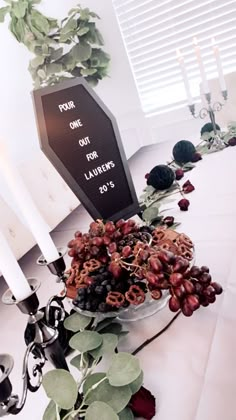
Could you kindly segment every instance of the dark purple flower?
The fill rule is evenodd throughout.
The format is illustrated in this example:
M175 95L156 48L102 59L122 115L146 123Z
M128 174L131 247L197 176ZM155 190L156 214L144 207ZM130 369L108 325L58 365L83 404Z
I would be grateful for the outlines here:
M191 162L195 162L193 163L197 162L202 159L202 155L198 152L195 152L192 157Z
M191 183L189 180L187 181L183 184L182 189L184 193L189 193L195 190L195 188Z
M156 411L156 407L155 398L151 393L151 392L142 386L137 393L133 395L130 401L129 406L133 413L135 417L141 417L145 419L146 420L151 420L155 415Z
M190 204L189 200L188 200L184 198L182 199L178 202L178 206L179 205L181 211L188 211L188 208Z
M228 143L230 146L235 146L236 144L236 137L234 137L232 138L228 141Z
M184 175L184 171L181 169L177 169L175 172L176 180L180 180Z
M164 224L168 226L169 227L173 225L174 221L174 217L170 216L168 216L164 218L162 222Z
M147 181L150 175L150 173L146 173L145 176L145 178Z

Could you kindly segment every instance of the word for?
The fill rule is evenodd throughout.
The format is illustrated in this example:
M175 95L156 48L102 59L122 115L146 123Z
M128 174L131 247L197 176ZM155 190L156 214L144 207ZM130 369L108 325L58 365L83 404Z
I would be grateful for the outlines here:
M89 180L101 174L110 170L115 167L115 165L113 161L110 161L106 163L93 169L87 173L84 173L85 179L88 180Z
M90 140L89 137L85 137L85 138L80 139L78 142L81 147L83 147L89 144L90 144Z
M71 101L63 104L58 105L60 112L62 112L67 111L71 109L76 108L74 103L75 102Z
M91 153L86 154L86 157L88 161L93 160L99 157L98 156L98 155L96 151L94 151Z
M110 181L108 182L102 186L98 188L100 189L99 190L100 194L104 194L104 193L108 192L109 188L114 188L115 186L114 182L112 181Z
M83 125L80 119L78 119L69 123L70 128L73 130L77 128L82 127Z

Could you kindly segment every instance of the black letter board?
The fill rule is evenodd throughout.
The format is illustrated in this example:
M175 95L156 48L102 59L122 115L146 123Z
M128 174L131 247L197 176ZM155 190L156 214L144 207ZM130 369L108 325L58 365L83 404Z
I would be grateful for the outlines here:
M38 89L33 92L35 109L41 148L44 153L61 175L84 206L94 219L117 220L122 217L128 218L139 212L139 206L124 151L117 124L114 117L104 104L83 78L78 78L64 81L54 86Z

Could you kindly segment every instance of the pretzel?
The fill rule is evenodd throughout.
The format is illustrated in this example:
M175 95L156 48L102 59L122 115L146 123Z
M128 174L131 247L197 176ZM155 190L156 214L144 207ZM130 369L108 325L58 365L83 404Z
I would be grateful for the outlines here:
M182 244L178 246L178 252L181 256L189 261L191 261L193 258L193 253L189 247L185 246L187 245Z
M73 268L68 269L65 273L66 274L70 275L69 276L66 281L66 285L68 286L73 284L76 276L76 270Z
M91 259L89 260L85 262L84 261L83 268L88 270L89 272L94 271L100 267L101 265L101 264L98 260L94 259Z
M166 251L169 251L175 254L179 253L178 252L178 249L176 245L169 239L165 239L161 241L158 244L159 249Z
M159 300L162 296L162 292L158 289L155 289L151 291L151 297L155 300Z
M152 232L153 242L155 244L156 244L160 241L164 239L165 235L165 228L157 228Z
M118 308L122 306L125 300L124 295L122 293L113 291L115 292L109 292L106 298L106 303L110 305Z
M186 235L182 233L183 234L180 234L176 240L176 244L178 245L182 245L183 244L189 248L193 248L193 243L190 238Z
M138 305L144 302L145 300L145 293L140 287L136 285L132 285L129 289L125 294L126 300L130 303L134 305Z

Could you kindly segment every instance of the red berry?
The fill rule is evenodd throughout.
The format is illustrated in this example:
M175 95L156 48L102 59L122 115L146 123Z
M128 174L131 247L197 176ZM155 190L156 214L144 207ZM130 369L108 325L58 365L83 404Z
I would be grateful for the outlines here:
M110 221L106 223L105 226L105 232L109 234L109 235L115 232L116 228L113 222Z
M112 261L109 266L108 269L112 274L115 277L113 278L118 278L120 277L122 273L122 269L118 263L114 261Z
M183 279L183 275L180 273L174 273L172 274L171 274L169 278L169 282L170 282L172 286L178 287L182 285Z
M145 276L147 281L153 285L157 285L158 279L158 277L153 273L149 271L148 271Z
M144 262L148 260L146 259L148 259L150 254L149 253L147 250L141 250L139 254L139 256L142 262L143 260Z
M137 224L136 223L134 220L130 219L129 221L128 219L128 223L127 221L128 226L133 227Z
M75 244L75 240L73 239L70 241L69 242L67 246L69 248L73 248L73 247Z
M121 251L123 257L128 258L132 253L132 248L128 245L127 245L122 249L122 253Z
M183 284L185 291L189 294L190 294L194 293L195 289L195 288L191 281L187 280L184 280Z
M119 260L121 257L119 253L118 252L114 252L111 256L111 260Z
M209 273L210 270L209 269L207 266L202 266L200 270L201 270L202 273Z
M163 268L163 266L161 262L158 258L151 256L153 257L150 257L148 261L149 261L149 264L152 270L156 272L160 272Z
M186 302L192 311L193 311L197 310L200 306L199 300L197 296L191 294L186 297Z
M216 295L220 295L223 291L223 290L222 286L218 283L216 282L212 282L211 285L214 289L216 294Z
M174 287L173 289L173 293L178 299L182 299L185 295L186 294L185 291L185 287L184 289L183 285L182 285L178 287Z
M104 236L103 239L104 245L107 246L111 243L111 238L108 236Z
M72 248L72 250L71 248L68 252L68 255L71 257L75 257L77 254L76 250Z
M80 231L76 231L74 235L76 237L74 238L78 238L82 237L82 233Z
M120 219L120 220L116 222L116 227L119 228L120 228L125 224L125 220L124 219Z
M186 302L185 301L182 307L181 306L182 312L186 317L188 317L192 316L193 312L192 310Z
M216 300L216 296L214 295L212 295L208 297L208 302L210 303L214 303Z
M197 278L201 275L201 271L199 267L195 266L193 266L190 271L191 275L193 278Z
M92 246L90 249L91 255L93 256L97 256L98 255L100 251L98 247L96 246Z
M108 250L110 254L112 254L117 251L117 244L115 242L111 242L108 247Z
M205 297L206 296L207 298L211 296L215 296L216 293L214 287L211 286L213 285L209 285L204 289L203 293Z
M101 255L97 257L98 259L102 264L106 264L108 262L108 258L107 255Z
M207 273L203 273L199 278L199 280L202 284L207 285L209 285L211 281L211 275Z
M180 303L179 299L175 296L172 296L169 301L169 309L173 312L177 312L180 308Z
M91 241L92 245L99 247L103 244L103 238L101 237L94 237Z

